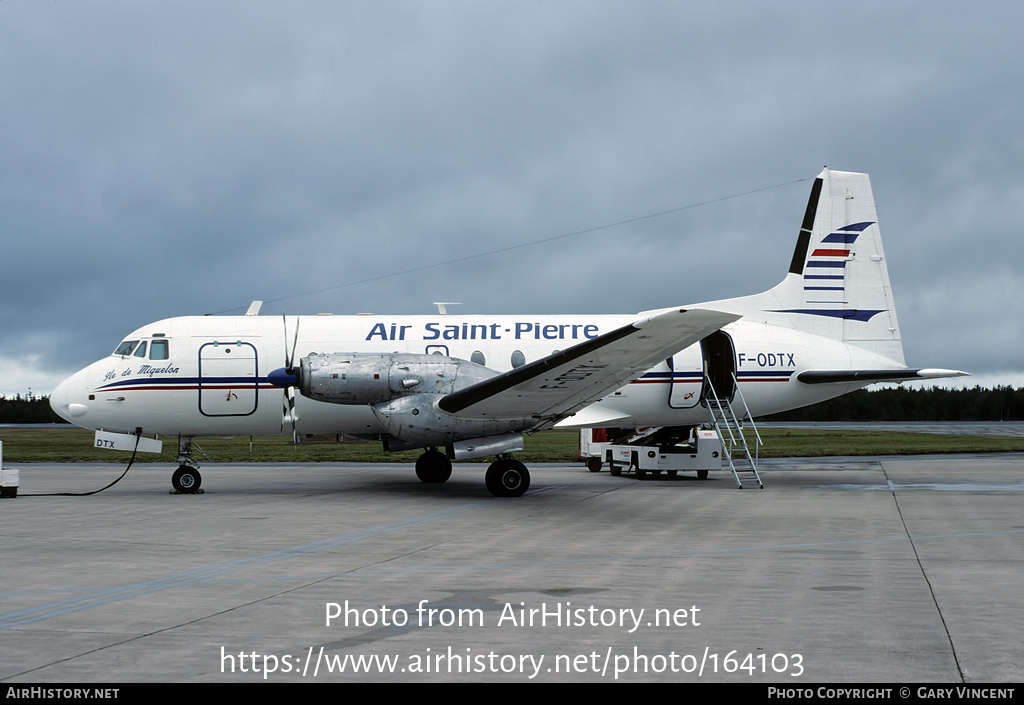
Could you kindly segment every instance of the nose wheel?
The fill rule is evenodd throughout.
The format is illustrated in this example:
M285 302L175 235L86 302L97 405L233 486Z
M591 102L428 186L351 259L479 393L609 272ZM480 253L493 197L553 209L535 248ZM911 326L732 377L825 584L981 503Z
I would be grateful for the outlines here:
M179 466L172 476L172 487L178 494L192 494L201 493L202 478L198 468L198 463L192 460L193 444L204 456L205 454L191 436L179 436L178 443L178 458Z
M182 464L172 475L172 486L178 493L185 494L190 494L199 493L202 481L201 474L196 468Z

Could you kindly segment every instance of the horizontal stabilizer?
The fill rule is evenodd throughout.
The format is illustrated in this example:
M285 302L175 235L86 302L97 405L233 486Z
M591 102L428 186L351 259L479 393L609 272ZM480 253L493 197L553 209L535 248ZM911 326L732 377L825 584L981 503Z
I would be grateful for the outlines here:
M672 309L638 321L567 349L445 396L437 402L439 410L465 418L488 419L538 418L537 428L557 422L639 377L651 367L737 319L738 315L709 310Z
M952 377L967 376L965 371L931 368L923 368L917 369L905 368L903 369L873 370L810 370L799 373L797 377L799 381L808 384L846 383L851 382L869 383L880 382L898 382L923 379L932 379Z

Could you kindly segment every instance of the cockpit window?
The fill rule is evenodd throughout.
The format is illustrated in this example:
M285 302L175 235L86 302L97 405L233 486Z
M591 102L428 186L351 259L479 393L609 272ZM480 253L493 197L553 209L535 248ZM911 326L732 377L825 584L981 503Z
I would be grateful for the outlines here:
M147 345L147 341L142 341L135 351L134 356L142 358L145 358L146 354Z
M153 340L150 347L150 360L165 360L169 359L169 344L167 340Z
M139 341L135 340L131 341L123 341L115 350L113 354L116 355L127 356L132 354Z

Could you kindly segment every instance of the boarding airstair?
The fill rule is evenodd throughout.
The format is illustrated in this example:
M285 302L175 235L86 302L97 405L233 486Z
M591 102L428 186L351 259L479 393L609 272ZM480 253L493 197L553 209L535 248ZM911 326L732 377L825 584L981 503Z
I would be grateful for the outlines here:
M735 373L732 373L732 382L737 396L731 401L725 397L719 397L710 379L706 379L707 386L704 401L708 409L711 423L722 441L722 451L740 490L744 488L739 473L751 474L762 490L763 486L756 466L760 447L763 443L757 430L738 384ZM753 453L742 430L741 418L746 418L753 433L754 448ZM739 406L740 416L736 413L735 406Z

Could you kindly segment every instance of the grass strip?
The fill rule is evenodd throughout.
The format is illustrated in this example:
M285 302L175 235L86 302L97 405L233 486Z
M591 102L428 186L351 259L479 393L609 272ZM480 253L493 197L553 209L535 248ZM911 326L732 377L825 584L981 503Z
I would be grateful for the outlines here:
M947 435L943 434L772 428L759 431L764 443L759 453L760 458L877 455L907 455L949 453L1024 452L1024 437ZM414 462L420 451L384 453L379 442L334 442L334 437L306 439L294 446L290 436L252 437L233 438L205 437L196 440L210 457L209 461L198 454L199 462L361 462ZM98 449L93 446L93 432L83 428L0 428L4 464L32 462L127 462L130 453ZM552 430L526 437L525 450L515 454L517 458L526 463L578 461L578 431ZM143 454L139 461L176 464L177 450L176 437L166 437L161 455ZM747 430L748 443L753 435Z

